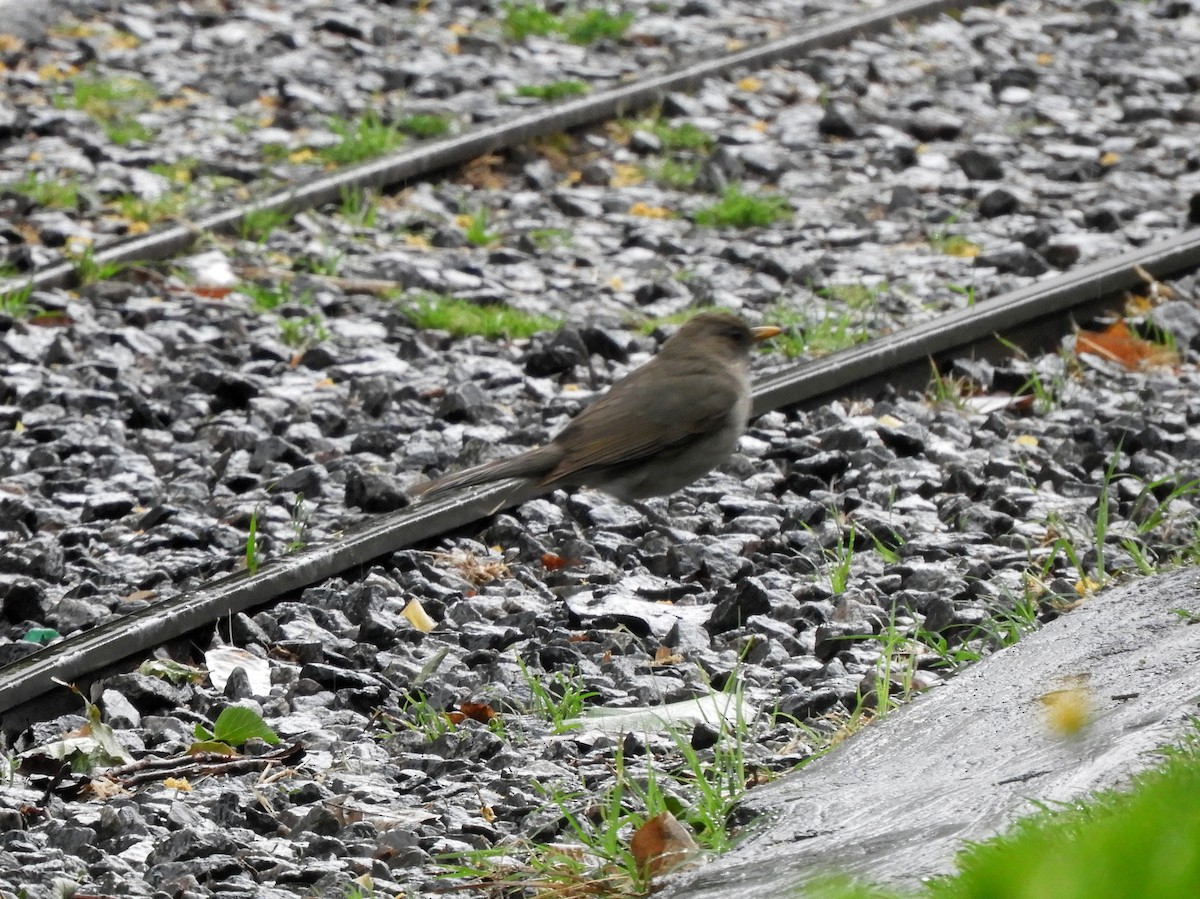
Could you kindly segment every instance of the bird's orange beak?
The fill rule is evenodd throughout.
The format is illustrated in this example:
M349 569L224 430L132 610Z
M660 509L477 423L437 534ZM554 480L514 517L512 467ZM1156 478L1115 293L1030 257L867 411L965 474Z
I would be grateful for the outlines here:
M774 326L759 326L751 329L751 333L755 341L762 341L779 335L784 332L781 328Z

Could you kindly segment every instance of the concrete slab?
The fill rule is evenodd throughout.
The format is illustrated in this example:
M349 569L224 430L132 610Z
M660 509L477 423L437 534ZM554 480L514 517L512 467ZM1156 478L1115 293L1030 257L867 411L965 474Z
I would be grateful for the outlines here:
M812 878L835 870L875 882L912 887L930 876L952 872L954 856L963 843L991 837L1035 809L1030 800L1067 803L1100 789L1121 785L1135 772L1155 764L1155 749L1179 739L1200 709L1200 629L1172 610L1200 614L1200 572L1189 569L1138 581L1102 593L1015 645L999 652L935 690L863 730L808 767L747 795L746 807L763 816L764 827L727 854L699 869L683 874L658 896L684 899L796 899ZM1046 693L1077 689L1091 706L1091 723L1072 737L1048 725Z
M62 13L62 4L53 0L0 0L0 33L15 35L25 40L33 40L44 34L46 30Z

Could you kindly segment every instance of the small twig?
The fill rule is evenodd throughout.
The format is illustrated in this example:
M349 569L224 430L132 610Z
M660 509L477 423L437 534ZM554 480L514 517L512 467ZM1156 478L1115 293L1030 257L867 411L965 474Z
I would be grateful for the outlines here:
M363 293L375 295L393 294L404 289L400 283L393 280L358 278L352 278L315 273L299 272L273 267L243 267L240 272L243 278L250 279L264 276L284 281L292 281L301 276L341 289L349 293Z
M105 775L127 789L170 776L194 779L201 777L236 774L259 770L263 771L277 765L289 765L300 760L305 752L302 745L298 742L259 756L231 758L217 753L204 753L193 756L187 755L161 759L150 759L109 770Z

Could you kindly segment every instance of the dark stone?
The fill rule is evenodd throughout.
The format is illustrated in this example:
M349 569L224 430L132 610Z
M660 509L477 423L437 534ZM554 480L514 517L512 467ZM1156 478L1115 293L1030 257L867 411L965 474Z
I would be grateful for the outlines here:
M997 157L976 148L968 148L958 155L957 162L969 179L976 181L995 181L1003 177L1004 173L1001 162Z
M807 454L795 459L791 462L791 473L802 475L812 475L826 482L843 473L849 468L849 461L845 454L838 452L830 452L822 451Z
M575 367L587 362L589 353L588 348L580 332L573 328L563 328L551 334L535 336L525 356L525 371L533 377L547 377L573 371Z
M1063 269L1071 267L1078 262L1081 256L1081 248L1078 243L1066 240L1055 240L1045 244L1038 250L1048 263L1056 268Z
M355 506L369 513L386 513L405 507L410 501L400 483L393 477L380 472L372 472L352 471L348 477L345 495L346 506Z
M193 692L189 685L183 684L176 686L160 678L135 672L113 676L102 681L103 687L120 693L143 715L172 710L187 705Z
M1000 272L1029 277L1037 276L1049 271L1050 266L1039 254L1018 242L1014 242L1007 245L982 252L975 258L975 266L995 268Z
M282 492L297 493L309 498L321 495L326 478L326 470L322 465L314 465L301 466L279 478L274 485L275 489Z
M961 117L951 112L933 107L926 107L917 111L906 123L906 130L921 141L955 140L963 130L965 123Z
M862 127L853 111L844 108L839 104L831 102L825 106L824 113L818 124L818 130L823 136L845 139L853 139L859 137L862 132Z
M607 360L625 362L628 358L628 335L624 332L595 326L582 328L579 333L588 354L598 355Z
M136 502L133 496L123 493L106 493L90 496L85 500L81 512L80 520L85 523L100 520L108 520L119 519L131 512Z
M385 458L394 454L404 442L399 433L391 428L373 428L359 432L353 439L349 451L354 454L363 453L371 453Z
M563 215L572 218L600 219L603 215L604 211L602 206L598 201L570 192L560 190L550 195L551 202Z
M1121 228L1127 218L1131 218L1133 213L1122 204L1117 202L1106 202L1085 211L1085 223L1090 227L1106 233L1115 232Z
M0 496L0 529L11 530L23 528L28 532L35 530L37 525L37 516L33 505L22 496Z
M778 710L778 714L789 716L802 722L806 720L822 716L836 705L839 700L839 694L835 689L828 688L809 689L785 696L781 701Z
M814 656L821 661L828 661L844 650L848 649L853 642L870 638L877 632L878 628L867 621L838 621L818 625L815 634Z
M889 215L902 210L917 207L920 201L920 194L912 187L908 185L898 185L893 189L889 199L887 210Z
M1020 208L1020 202L1017 196L1007 189L998 187L989 191L979 199L979 210L981 215L986 218L993 218L1014 213Z
M752 615L767 615L771 610L770 594L758 578L751 577L743 580L725 591L725 595L719 599L709 619L703 626L712 634L722 633L743 626Z
M25 621L42 621L45 615L45 590L41 584L31 579L0 577L0 602L5 620L13 624Z
M440 419L451 422L477 422L483 419L492 408L492 401L485 391L475 382L470 381L448 387L435 415Z
M25 641L17 641L9 643L0 643L0 667L12 664L38 651L42 648L39 644Z
M66 572L66 561L60 545L45 537L36 537L18 544L11 544L0 549L0 573L16 574L56 583L61 582Z

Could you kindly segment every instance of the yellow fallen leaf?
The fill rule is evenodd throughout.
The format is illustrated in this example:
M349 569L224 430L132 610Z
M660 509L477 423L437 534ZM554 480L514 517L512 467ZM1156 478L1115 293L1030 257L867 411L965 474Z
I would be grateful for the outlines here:
M1060 737L1071 737L1079 735L1088 725L1092 718L1092 701L1084 685L1080 683L1061 690L1051 691L1038 697L1043 706L1044 719L1048 730L1053 734Z
M614 174L610 180L610 186L615 187L625 187L634 186L641 183L644 179L644 174L640 166L629 164L616 164L614 167Z
M660 219L665 219L673 217L672 211L663 207L650 206L642 202L637 202L630 207L628 214L633 216Z
M414 597L406 606L402 612L403 617L407 619L417 630L423 633L430 633L436 626L436 622L428 615L419 601Z

